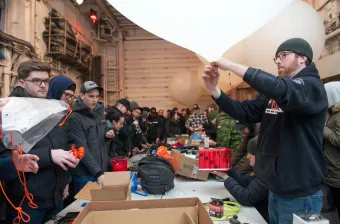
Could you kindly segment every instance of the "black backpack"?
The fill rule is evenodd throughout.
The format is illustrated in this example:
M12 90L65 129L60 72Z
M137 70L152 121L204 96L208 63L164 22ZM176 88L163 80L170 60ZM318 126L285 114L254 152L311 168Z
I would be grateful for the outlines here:
M170 162L162 157L154 156L148 156L141 159L138 165L138 177L141 178L141 184L149 194L163 194L168 191L174 188L174 182L175 174L174 169Z

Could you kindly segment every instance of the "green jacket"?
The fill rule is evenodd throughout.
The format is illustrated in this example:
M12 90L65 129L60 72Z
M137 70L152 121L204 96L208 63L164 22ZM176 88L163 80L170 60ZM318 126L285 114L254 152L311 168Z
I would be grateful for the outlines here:
M324 139L325 157L327 162L328 168L328 176L325 178L325 182L329 185L336 188L340 188L340 106L339 103L336 107L332 108L329 115L329 119L326 120L326 125L324 129Z
M237 148L240 144L243 138L243 136L239 131L235 129L235 120L233 119L228 115L222 112L217 116L215 125L217 134L217 143L218 147L222 147L231 148L233 154Z

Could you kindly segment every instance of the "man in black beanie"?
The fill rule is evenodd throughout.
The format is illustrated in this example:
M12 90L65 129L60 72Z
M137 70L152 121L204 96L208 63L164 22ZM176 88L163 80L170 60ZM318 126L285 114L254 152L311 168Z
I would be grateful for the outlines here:
M207 90L211 93L218 106L233 118L249 124L261 122L255 168L256 176L267 184L269 188L269 215L271 224L293 223L293 213L310 212L320 214L322 206L322 194L321 185L327 173L327 169L322 147L323 132L328 105L326 92L314 63L312 63L313 57L313 51L308 42L300 38L294 38L286 41L279 46L274 59L278 69L279 77L267 73L261 70L234 63L224 58L206 67L202 76ZM255 99L241 102L231 99L218 88L219 73L218 68L231 71L240 77L254 89L260 93Z

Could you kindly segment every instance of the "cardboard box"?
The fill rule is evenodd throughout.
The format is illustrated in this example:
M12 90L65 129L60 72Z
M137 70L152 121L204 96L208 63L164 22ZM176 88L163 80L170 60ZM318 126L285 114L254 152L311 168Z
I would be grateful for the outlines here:
M205 181L208 180L209 172L203 171L199 171L198 168L198 159L194 159L181 154L180 151L176 150L172 150L171 152L175 162L174 168L176 173L179 175L186 177Z
M304 213L300 214L293 214L293 224L328 224L330 223L329 220L328 220L322 216L320 216L310 213Z
M103 187L95 183L89 182L75 197L75 199L82 199L90 201L107 201L126 200L130 200L131 198L130 176L130 172L105 172L104 177L104 185Z
M213 223L201 201L197 198L183 198L179 199L146 200L138 201L125 201L103 202L90 202L82 211L72 224L106 224L117 223L132 224L136 223L141 224L157 224L161 223L164 224L213 224Z

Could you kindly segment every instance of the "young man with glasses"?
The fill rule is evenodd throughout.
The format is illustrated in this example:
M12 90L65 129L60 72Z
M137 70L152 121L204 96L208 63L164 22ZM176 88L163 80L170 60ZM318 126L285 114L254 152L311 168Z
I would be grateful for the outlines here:
M281 224L292 223L293 213L310 212L320 214L322 206L322 194L321 185L327 173L327 168L322 148L323 140L323 133L328 105L326 91L314 63L311 63L313 58L313 51L308 42L300 38L294 38L286 41L279 46L274 60L277 65L279 77L267 73L261 70L240 65L223 58L207 67L202 76L206 87L212 95L219 107L232 117L248 124L261 122L258 144L258 150L256 154L255 175L269 185L269 215L271 224ZM219 77L218 68L231 71L240 77L252 87L260 93L254 100L239 102L230 98L217 87Z
M53 99L64 101L64 102L69 103L73 100L75 95L76 85L73 80L67 77L62 75L59 75L52 78L49 84L48 95L47 93L48 98Z
M39 157L38 165L40 170L35 174L29 173L25 174L26 178L28 191L34 196L34 202L39 209L30 208L26 200L23 204L22 210L29 215L31 219L31 223L45 223L62 210L63 205L62 203L64 190L71 180L68 168L73 168L77 166L79 161L70 152L65 150L67 147L67 134L63 127L56 126L31 149L29 153ZM15 97L32 97L45 99L48 91L51 70L49 66L37 60L29 60L20 64L18 68L18 87L9 95ZM23 187L18 178L7 181L7 194L14 204L18 206L25 194ZM7 207L7 219L12 222L17 216L17 211L12 208L9 204ZM11 154L11 149L8 149L0 142L0 156L5 157Z

